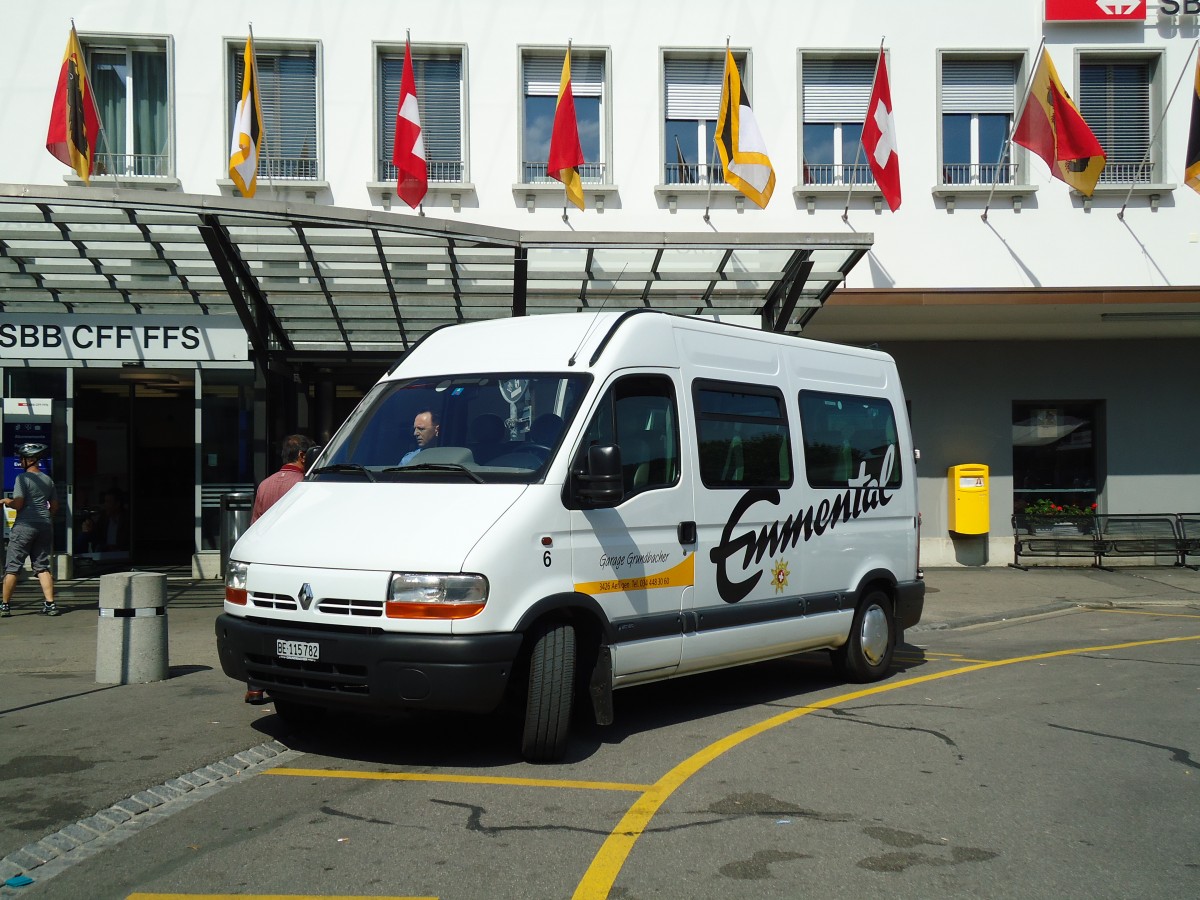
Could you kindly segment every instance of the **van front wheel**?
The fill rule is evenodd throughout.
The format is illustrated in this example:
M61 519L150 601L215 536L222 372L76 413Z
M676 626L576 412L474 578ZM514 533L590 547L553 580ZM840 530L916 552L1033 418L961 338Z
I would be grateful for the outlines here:
M885 676L890 668L897 639L896 629L891 600L881 589L871 589L866 593L855 612L850 634L846 643L832 653L834 666L845 679L860 683L875 681Z
M562 623L542 625L535 634L531 655L522 746L523 757L529 762L551 762L561 759L565 751L571 716L576 666L576 635L573 625Z

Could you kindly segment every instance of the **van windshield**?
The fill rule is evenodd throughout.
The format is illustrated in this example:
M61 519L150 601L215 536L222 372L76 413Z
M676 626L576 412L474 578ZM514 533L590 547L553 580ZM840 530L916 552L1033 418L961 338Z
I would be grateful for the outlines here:
M375 481L441 480L459 478L480 482L530 483L542 479L591 381L591 376L510 372L455 375L381 382L369 392L337 434L309 477L316 480Z

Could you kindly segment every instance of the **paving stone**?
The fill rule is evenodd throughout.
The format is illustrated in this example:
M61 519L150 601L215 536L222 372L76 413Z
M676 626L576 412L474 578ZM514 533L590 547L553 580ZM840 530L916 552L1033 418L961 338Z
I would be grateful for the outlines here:
M131 797L118 802L114 806L130 813L131 817L135 816L149 809L149 806Z
M95 815L83 820L78 824L98 834L105 833L113 829L116 823L99 815Z
M133 795L131 799L135 800L146 805L147 809L152 809L162 804L163 799L151 791L142 791Z
M128 821L134 817L128 812L115 806L99 812L97 815L106 819L112 822L114 826L122 824Z

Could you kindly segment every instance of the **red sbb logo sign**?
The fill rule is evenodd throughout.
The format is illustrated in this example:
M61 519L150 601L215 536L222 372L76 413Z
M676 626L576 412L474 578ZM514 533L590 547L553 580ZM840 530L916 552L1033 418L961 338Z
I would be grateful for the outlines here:
M1119 21L1142 20L1146 19L1146 0L1045 0L1045 22L1109 21Z

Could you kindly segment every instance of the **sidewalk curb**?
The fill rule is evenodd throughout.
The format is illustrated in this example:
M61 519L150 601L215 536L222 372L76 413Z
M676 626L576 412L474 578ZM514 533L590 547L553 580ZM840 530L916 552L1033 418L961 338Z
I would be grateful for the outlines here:
M1080 603L1073 601L1065 601L1053 603L1038 607L1018 609L1010 611L962 617L941 622L931 623L920 623L905 630L905 635L935 631L954 630L984 624L1033 618L1080 607Z
M145 827L235 782L257 774L299 754L278 741L274 740L247 749L231 756L137 793L111 806L11 853L0 859L0 897L18 896L19 887L10 887L5 882L10 878L22 875L35 878L34 885L43 883L67 868L121 841Z

